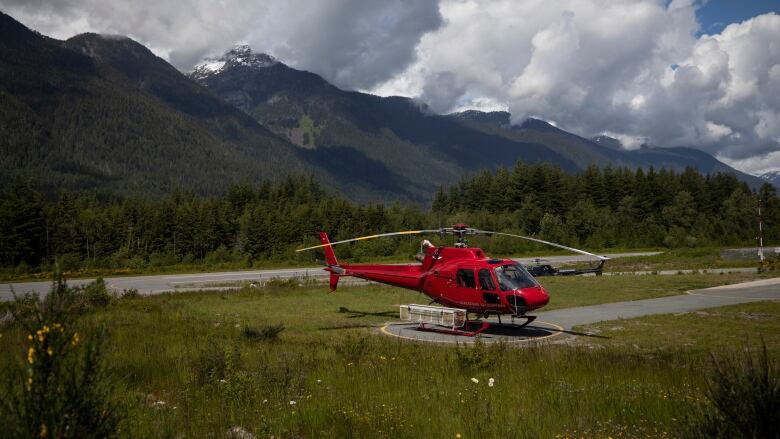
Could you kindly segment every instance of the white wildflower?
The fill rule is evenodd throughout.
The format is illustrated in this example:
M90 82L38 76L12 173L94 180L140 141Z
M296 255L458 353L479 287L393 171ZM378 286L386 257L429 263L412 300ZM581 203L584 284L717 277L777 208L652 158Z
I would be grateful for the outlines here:
M489 387L493 387L494 386L494 382L495 382L494 378L490 377L488 381L488 385Z
M226 436L231 439L255 439L255 436L249 431L244 428L239 426L235 426L227 431Z
M288 403L292 406L296 405L296 401L294 400L292 400Z
M472 376L471 381L476 384L477 383L479 383L479 380L477 378L473 377Z

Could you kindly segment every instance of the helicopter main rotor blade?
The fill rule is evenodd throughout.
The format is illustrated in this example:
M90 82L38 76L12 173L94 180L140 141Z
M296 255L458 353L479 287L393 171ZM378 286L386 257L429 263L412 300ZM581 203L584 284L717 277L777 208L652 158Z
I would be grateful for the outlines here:
M517 235L499 232L495 232L479 230L474 231L479 234L494 235L499 235L518 238L527 240L548 245L567 250L577 253L581 254L595 257L603 261L610 259L607 257L598 255L582 250L547 241L535 238L519 235Z
M438 233L441 231L438 229L434 230L421 230L405 231L384 233L366 236L344 240L333 242L329 244L323 244L300 249L297 249L296 252L311 250L340 244L358 241L378 238L385 237L403 235L421 234L428 233Z

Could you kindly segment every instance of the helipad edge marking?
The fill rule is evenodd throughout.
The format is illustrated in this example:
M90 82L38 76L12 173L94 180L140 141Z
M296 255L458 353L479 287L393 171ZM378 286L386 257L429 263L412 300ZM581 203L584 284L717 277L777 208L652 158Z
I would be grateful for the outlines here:
M406 336L392 333L387 330L387 326L394 325L406 324L404 323L388 323L380 328L380 331L386 335L403 339L420 342L445 343L451 344L456 343L473 344L475 341L459 341L439 340L416 338ZM558 325L548 322L542 321L538 321L538 323L543 323L552 327L555 333L536 338L528 338L520 340L503 340L507 343L519 343L535 341L539 341L563 334L564 328Z

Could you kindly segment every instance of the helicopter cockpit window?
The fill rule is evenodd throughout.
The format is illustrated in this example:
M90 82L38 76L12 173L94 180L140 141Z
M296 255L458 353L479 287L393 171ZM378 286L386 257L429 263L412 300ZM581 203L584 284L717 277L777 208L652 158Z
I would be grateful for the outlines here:
M480 286L484 290L492 291L496 289L490 272L488 269L481 269L478 274Z
M471 269L459 269L457 272L457 282L459 286L469 288L476 288L476 284L474 275L474 271Z
M504 291L533 287L537 285L536 281L525 268L518 264L512 264L510 265L504 265L495 268L496 275L498 280L500 289Z

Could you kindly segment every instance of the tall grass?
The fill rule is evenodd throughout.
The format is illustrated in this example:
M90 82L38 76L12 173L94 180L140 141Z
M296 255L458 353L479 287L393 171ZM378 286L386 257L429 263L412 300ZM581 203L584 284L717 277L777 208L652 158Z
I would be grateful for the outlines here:
M748 349L739 353L733 352L719 355L713 354L711 371L706 381L706 401L692 417L690 426L682 432L690 437L713 438L732 438L736 437L757 438L780 438L780 370L775 362L770 359L766 346L763 342L760 349Z
M705 346L687 346L664 334L684 335L694 319L699 319L697 329L716 334L732 331L737 324L731 315L690 316L649 321L667 327L662 338L641 339L632 333L625 335L601 332L610 338L582 338L579 345L540 345L519 349L510 345L477 343L455 347L415 343L378 335L377 326L394 314L398 304L418 299L413 293L379 287L346 288L329 295L320 288L268 287L229 293L176 294L116 300L83 318L92 326L111 325L110 342L105 345L105 360L113 365L112 376L124 384L114 390L129 410L120 427L137 437L222 437L233 431L247 431L259 437L491 437L665 437L683 430L685 413L695 413L707 401L709 387L699 365L706 359L706 352L723 348L707 338ZM780 331L780 306L753 304L767 317L750 327L772 339L771 350ZM273 332L283 323L273 342L250 334ZM585 285L590 279L572 279L558 285ZM634 282L653 290L657 281L640 279ZM10 346L11 330L0 341L2 347ZM602 284L595 284L579 290L583 295ZM768 362L777 358L777 351L769 351Z

